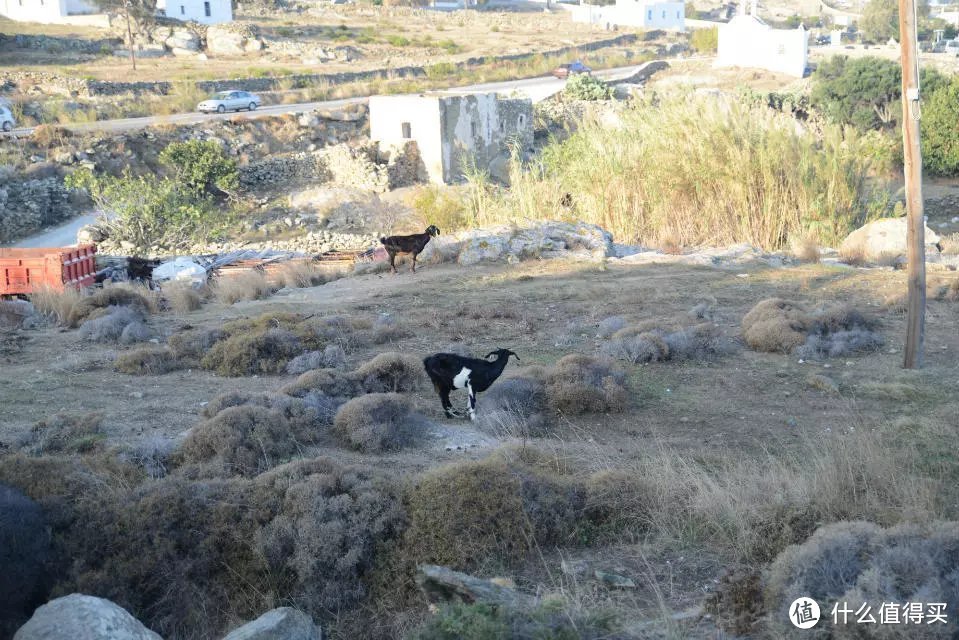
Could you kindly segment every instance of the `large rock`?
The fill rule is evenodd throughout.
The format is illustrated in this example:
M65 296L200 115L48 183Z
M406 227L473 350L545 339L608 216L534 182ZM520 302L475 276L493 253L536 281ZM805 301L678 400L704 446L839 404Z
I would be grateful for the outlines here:
M207 50L212 53L219 54L235 55L244 53L247 38L244 34L219 26L211 26L207 32Z
M314 624L312 618L304 612L288 607L283 607L269 611L258 618L230 632L223 640L322 640L322 630Z
M14 640L162 640L160 636L148 629L123 608L106 599L79 594L73 594L53 600L37 609L29 621L14 634Z
M840 246L840 252L843 256L860 258L870 262L890 260L905 256L907 252L906 242L907 236L907 218L888 218L874 221L850 233ZM929 228L925 226L925 241L928 251L930 246L936 246L941 238Z
M164 40L164 44L171 50L180 49L195 52L199 50L200 46L200 38L196 33L187 29L175 29L169 37Z
M463 243L458 258L458 262L463 265L471 265L483 262L497 261L505 257L509 244L510 230L492 229L472 232L468 232L463 239Z

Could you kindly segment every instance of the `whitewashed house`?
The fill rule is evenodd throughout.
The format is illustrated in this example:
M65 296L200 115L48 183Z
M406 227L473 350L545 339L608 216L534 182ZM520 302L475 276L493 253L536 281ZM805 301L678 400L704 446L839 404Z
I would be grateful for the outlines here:
M685 1L616 0L615 5L605 6L582 4L569 8L573 21L598 25L608 29L627 27L685 31Z
M752 0L752 13L740 13L728 23L720 25L718 29L718 51L715 67L728 67L758 68L802 78L806 71L808 56L808 33L802 25L795 29L774 29L760 19L756 14L756 0Z
M157 0L157 14L183 21L194 21L201 24L218 24L232 21L233 17L231 0Z
M109 18L93 5L81 0L0 0L0 15L15 21L49 24L85 24L93 26L109 26Z
M426 176L435 184L452 183L460 180L467 163L474 162L482 169L509 156L513 144L523 154L533 146L533 110L531 100L499 98L495 93L465 94L438 91L419 95L373 96L369 100L370 139L387 146L400 147L412 141L416 143Z

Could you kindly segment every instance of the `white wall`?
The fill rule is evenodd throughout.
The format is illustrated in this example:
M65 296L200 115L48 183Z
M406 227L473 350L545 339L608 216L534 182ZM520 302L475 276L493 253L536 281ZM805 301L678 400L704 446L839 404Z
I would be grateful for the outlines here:
M165 12L165 16L184 21L192 20L202 24L215 24L233 21L231 0L157 0L157 10ZM210 15L207 17L205 3L209 2Z
M60 22L67 15L66 6L66 0L0 0L0 14L13 20L43 23L47 24Z
M386 144L403 144L412 139L416 141L424 165L431 181L442 184L445 177L445 166L443 149L440 98L436 96L372 96L369 101L370 136L372 140ZM404 137L403 124L409 124L410 138Z
M650 2L646 0L618 0L614 6L598 6L586 4L573 7L570 11L574 21L598 25L605 28L622 27L632 27L673 30L685 30L685 2Z
M752 15L740 15L735 17L728 23L720 26L718 34L719 38L716 67L735 67L760 68L797 77L803 77L807 65L808 49L808 34L802 26L793 30L776 30Z

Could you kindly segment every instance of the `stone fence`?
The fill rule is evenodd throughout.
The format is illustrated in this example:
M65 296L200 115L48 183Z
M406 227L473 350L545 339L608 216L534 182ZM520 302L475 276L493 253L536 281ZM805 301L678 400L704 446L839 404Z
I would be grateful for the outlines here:
M353 82L381 79L423 77L427 75L426 66L407 66L394 68L381 68L362 71L319 74L298 74L279 77L271 77L196 81L195 85L201 90L212 93L220 90L235 89L258 92L276 90L279 83L291 83L295 86L306 86L316 82L337 85ZM146 93L164 95L170 92L173 86L172 82L111 82L92 79L72 78L46 72L0 71L0 85L7 83L19 84L23 82L59 87L84 96L98 96L128 93ZM459 70L497 62L524 60L538 55L553 56L596 50L614 46L622 46L634 43L639 38L634 34L625 34L574 46L566 46L546 51L490 56L473 57L452 65Z

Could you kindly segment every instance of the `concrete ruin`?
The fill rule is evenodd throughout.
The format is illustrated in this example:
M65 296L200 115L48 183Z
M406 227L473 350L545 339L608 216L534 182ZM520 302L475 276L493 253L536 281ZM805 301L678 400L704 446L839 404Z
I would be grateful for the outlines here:
M375 96L370 99L370 137L381 144L399 146L412 141L416 142L427 178L434 183L449 184L462 180L465 168L472 162L482 169L489 169L494 176L500 178L507 159L514 148L520 155L530 151L533 145L533 108L530 99L510 99L497 97L496 93L476 94L459 94L448 92L433 92L414 96Z
M720 25L718 31L718 49L715 67L723 67L760 68L801 78L805 74L808 61L808 33L802 25L795 29L774 29L757 17L757 0L752 0L750 13L746 13L746 2L742 6L742 12L728 23Z

